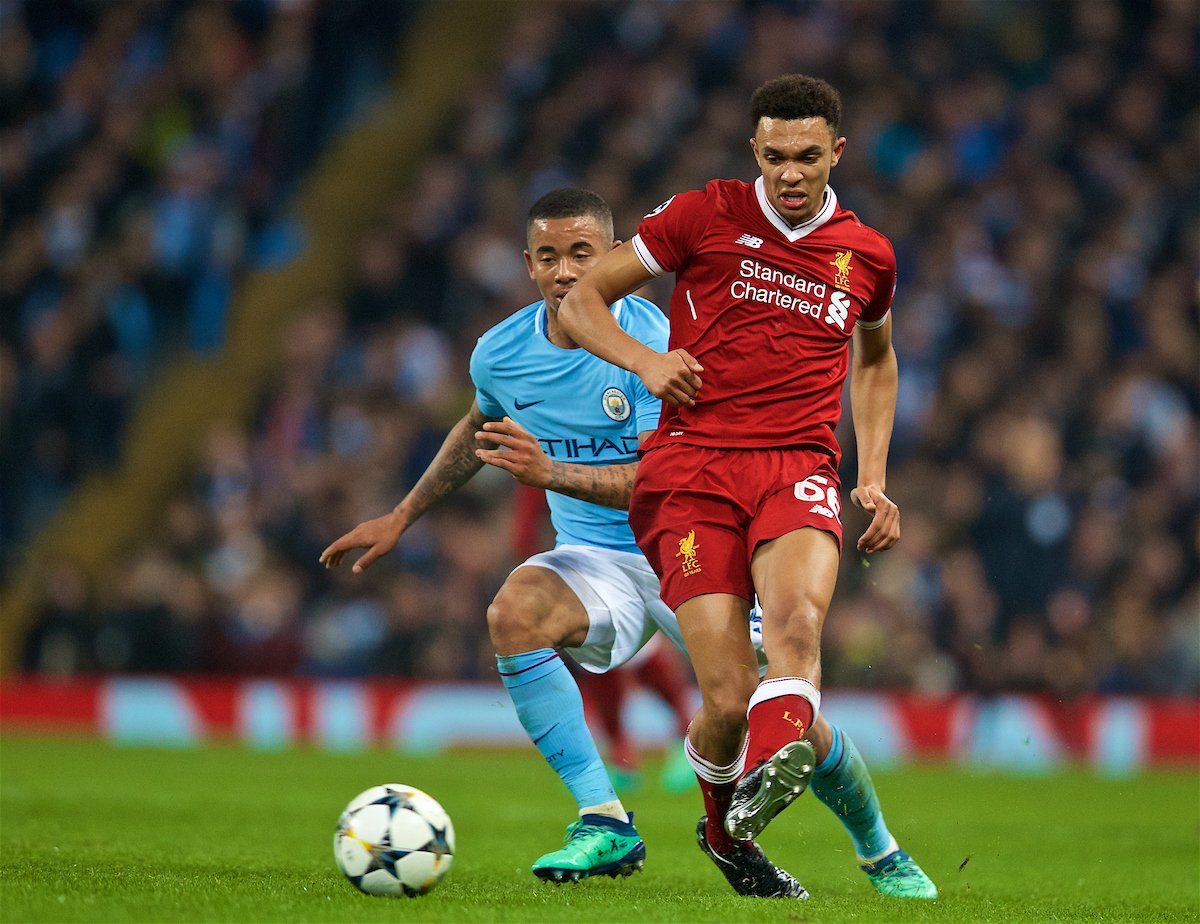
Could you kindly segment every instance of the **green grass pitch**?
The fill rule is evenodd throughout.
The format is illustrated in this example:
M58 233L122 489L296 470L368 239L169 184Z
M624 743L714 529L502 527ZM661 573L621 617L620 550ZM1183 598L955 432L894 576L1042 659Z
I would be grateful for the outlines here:
M419 758L381 751L339 756L309 749L261 754L230 745L191 751L120 749L102 743L10 737L0 742L0 917L4 922L81 921L613 922L1134 921L1200 921L1200 787L1196 773L1157 773L1131 780L1105 780L1080 771L1036 779L977 774L943 766L874 774L891 830L937 882L942 896L933 905L878 897L855 865L850 842L830 813L809 795L780 815L760 840L770 856L796 874L814 896L806 903L737 898L692 841L701 808L699 795L666 796L652 787L626 798L648 847L646 869L629 879L600 878L562 888L540 883L528 871L533 858L557 845L574 812L573 801L535 752L459 752ZM331 847L333 826L345 802L365 788L386 781L423 787L443 803L455 822L459 848L449 875L434 893L414 900L361 896L336 872Z

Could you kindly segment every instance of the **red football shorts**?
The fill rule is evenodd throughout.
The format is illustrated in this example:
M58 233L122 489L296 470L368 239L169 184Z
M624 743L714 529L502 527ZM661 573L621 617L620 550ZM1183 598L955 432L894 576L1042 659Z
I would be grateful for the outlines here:
M797 448L736 450L669 444L649 450L641 459L631 497L629 520L638 544L660 579L662 600L674 610L693 596L721 592L753 600L750 559L757 545L806 526L832 533L841 548L840 485L833 459L823 452Z

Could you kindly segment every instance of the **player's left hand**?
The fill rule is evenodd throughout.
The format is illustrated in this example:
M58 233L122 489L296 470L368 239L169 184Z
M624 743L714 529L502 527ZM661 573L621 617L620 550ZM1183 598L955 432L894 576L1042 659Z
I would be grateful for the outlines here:
M502 448L494 449L476 448L476 456L485 462L508 471L523 484L537 488L549 488L552 478L552 463L536 438L515 421L508 417L498 421L489 421L483 424L483 429L475 433L477 441L494 444Z
M872 522L857 542L857 550L869 553L887 550L897 543L900 536L900 518L898 506L889 499L878 485L863 485L851 490L850 495L852 502L857 506L873 514Z

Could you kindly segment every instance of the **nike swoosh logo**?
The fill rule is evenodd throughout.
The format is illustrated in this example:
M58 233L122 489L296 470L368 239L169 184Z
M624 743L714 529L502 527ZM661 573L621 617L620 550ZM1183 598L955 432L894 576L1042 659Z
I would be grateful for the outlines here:
M516 410L523 410L534 405L542 403L545 399L540 399L540 400L524 403L514 400L514 405Z

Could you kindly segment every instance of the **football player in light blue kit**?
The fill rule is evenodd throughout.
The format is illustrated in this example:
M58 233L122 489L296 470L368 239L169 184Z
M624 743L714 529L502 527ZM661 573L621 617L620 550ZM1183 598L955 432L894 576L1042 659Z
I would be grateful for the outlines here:
M659 581L635 543L626 515L640 437L656 428L661 406L636 376L582 350L558 327L557 307L573 285L614 243L611 211L601 198L582 190L559 189L535 202L528 216L526 263L544 298L512 315L480 337L469 367L477 392L473 406L451 431L429 468L391 514L361 524L326 548L320 561L336 567L348 549L367 548L352 568L357 573L394 548L405 529L437 502L467 482L486 463L507 470L525 484L546 489L557 538L555 550L533 556L511 573L486 614L499 670L527 733L578 801L580 819L569 826L565 846L536 860L532 871L541 879L560 882L600 874L627 875L642 867L646 849L615 791L586 724L580 691L556 650L565 648L584 669L599 673L625 663L660 629L686 654L674 614L659 598ZM611 307L620 327L658 352L667 350L668 322L655 305L631 295Z

